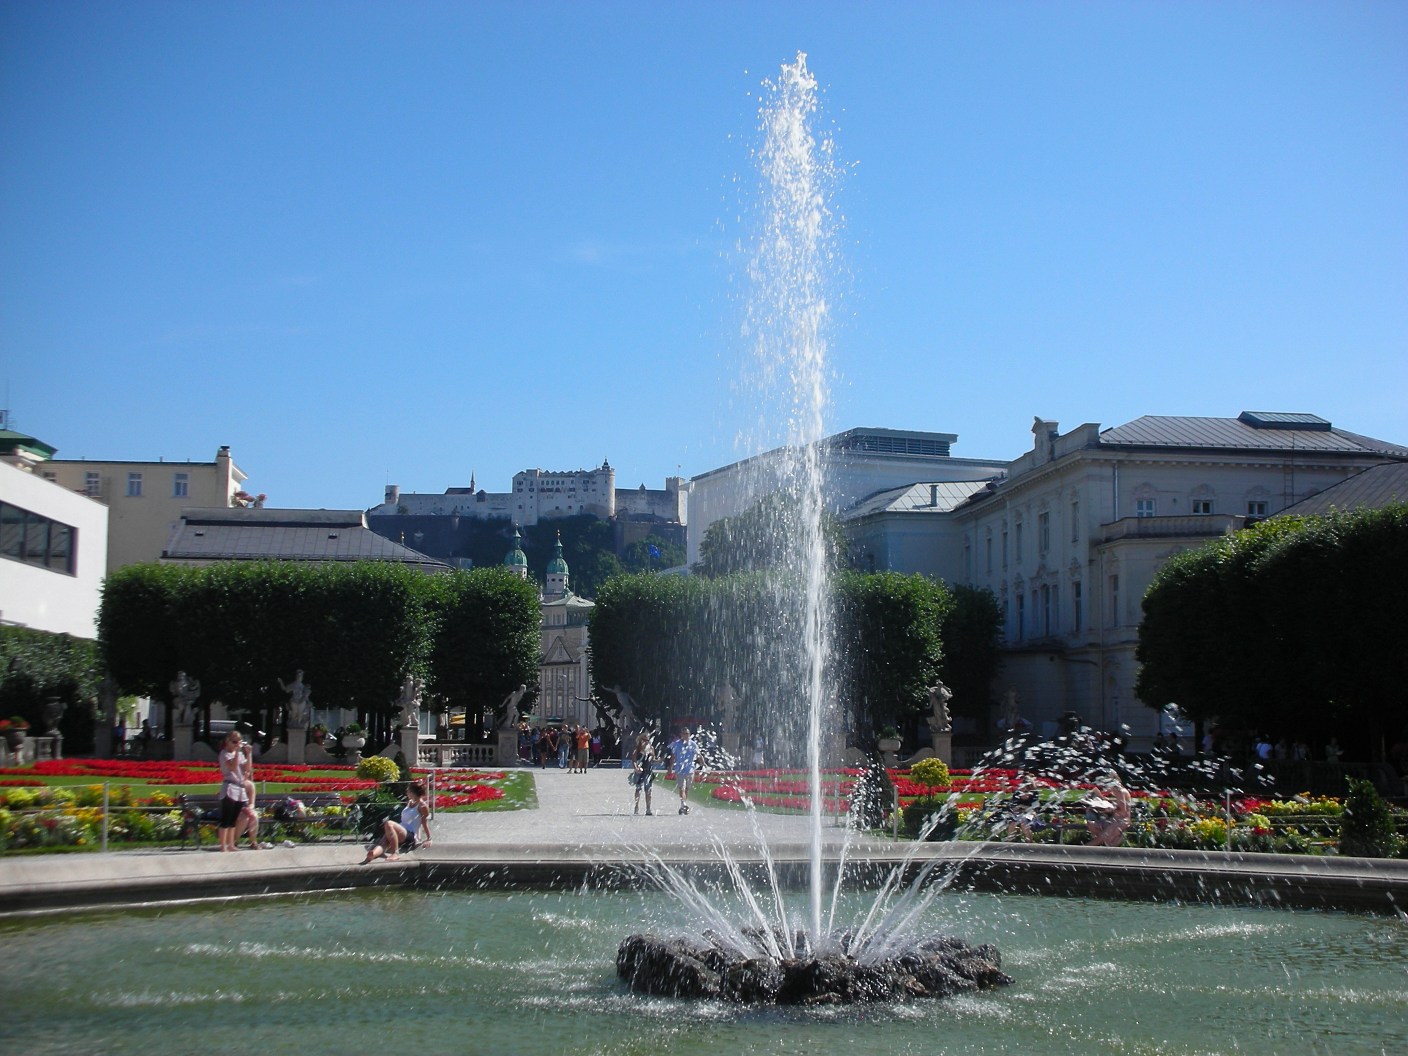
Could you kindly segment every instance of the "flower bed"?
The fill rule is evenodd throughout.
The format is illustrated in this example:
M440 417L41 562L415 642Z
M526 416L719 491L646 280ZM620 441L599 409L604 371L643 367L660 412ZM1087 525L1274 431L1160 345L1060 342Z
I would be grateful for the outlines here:
M1043 804L1059 813L1076 810L1075 825L1037 831L1037 839L1085 838L1075 802L1098 787L1088 782L1066 782L1004 769L975 772L951 770L949 786L937 789L913 780L907 771L887 771L903 809L922 797L937 796L955 810L959 839L983 840L1008 838L1008 823L1000 811L1009 794L1025 779L1037 785ZM1337 798L1303 795L1284 799L1268 799L1256 796L1234 797L1230 803L1230 844L1233 850L1308 854L1332 848L1337 840L1343 806ZM1132 789L1133 817L1124 841L1131 846L1185 849L1225 849L1229 844L1228 801L1173 794L1161 789ZM785 769L710 773L700 776L700 784L712 786L709 797L721 803L736 804L746 802L761 810L806 812L811 808L810 785L804 773ZM861 770L834 770L823 773L821 785L826 815L846 813Z

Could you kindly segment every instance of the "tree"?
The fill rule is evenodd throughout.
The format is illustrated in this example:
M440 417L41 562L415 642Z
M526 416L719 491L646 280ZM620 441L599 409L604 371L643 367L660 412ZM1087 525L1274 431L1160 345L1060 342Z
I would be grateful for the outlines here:
M427 689L449 707L463 707L469 713L493 718L503 700L520 685L537 688L541 612L535 586L502 568L488 568L437 577L432 581L430 607L434 615L435 628L430 658L431 677Z
M663 569L681 566L685 563L686 557L684 548L672 543L652 534L627 546L623 554L622 561L625 571L633 573L658 571Z
M1001 662L1002 612L997 598L989 589L954 584L948 588L953 602L945 611L939 633L943 648L942 677L953 693L952 714L976 720L978 730L986 727L992 705L991 688L998 674Z

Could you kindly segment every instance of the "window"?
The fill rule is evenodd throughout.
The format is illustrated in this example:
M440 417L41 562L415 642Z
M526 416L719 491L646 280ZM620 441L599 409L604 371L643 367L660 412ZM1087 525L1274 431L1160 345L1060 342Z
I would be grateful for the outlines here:
M174 474L173 483L173 497L178 498L188 497L189 493L189 474L185 472L178 472Z
M1002 567L1004 571L1008 568L1009 561L1008 560L1009 553L1008 548L1008 531L1004 528L1002 535Z
M1152 498L1146 498L1142 499L1137 499L1135 504L1136 510L1136 517L1141 518L1153 517L1156 516L1156 500Z
M1071 506L1071 542L1077 542L1079 537L1079 519L1080 505L1078 501L1072 501Z
M140 497L142 494L142 474L139 472L129 472L127 478L127 488L126 493L128 497Z
M1268 504L1266 500L1249 500L1247 504L1247 515L1254 517L1263 517L1267 516L1268 508Z
M993 541L990 535L985 539L986 555L986 572L990 574L993 570Z
M73 574L76 531L73 527L7 503L0 503L0 556L25 563L45 567L58 572Z
M1017 593L1016 598L1016 618L1015 633L1017 640L1023 640L1025 632L1024 624L1025 610L1025 595L1022 593Z
M1042 635L1048 638L1051 634L1052 617L1051 610L1051 588L1047 585L1043 585L1040 590L1041 605Z
M101 477L99 473L94 471L86 471L85 475L84 494L90 497L96 497L101 495Z
M1038 516L1038 553L1044 555L1050 550L1050 512L1041 512Z
M1213 512L1213 500L1209 499L1193 499L1191 505L1193 515L1211 515Z
M1110 613L1109 626L1114 627L1119 625L1120 614L1119 607L1119 577L1117 573L1109 576L1110 594Z
M1017 521L1015 525L1015 563L1020 566L1022 560L1023 540L1023 521Z
M1083 627L1083 609L1082 586L1081 581L1073 581L1072 586L1072 597L1073 631L1079 633Z

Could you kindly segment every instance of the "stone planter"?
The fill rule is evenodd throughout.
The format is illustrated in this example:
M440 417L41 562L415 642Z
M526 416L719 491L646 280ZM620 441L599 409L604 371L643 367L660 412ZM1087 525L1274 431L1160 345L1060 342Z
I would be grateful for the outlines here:
M901 739L897 738L888 738L882 737L877 741L877 746L882 753L895 753L899 751L902 743Z
M4 738L9 749L13 752L17 752L21 750L26 742L27 732L22 729L11 729L4 731Z
M364 746L366 742L366 736L359 734L346 734L341 737L341 745L347 749L360 751Z

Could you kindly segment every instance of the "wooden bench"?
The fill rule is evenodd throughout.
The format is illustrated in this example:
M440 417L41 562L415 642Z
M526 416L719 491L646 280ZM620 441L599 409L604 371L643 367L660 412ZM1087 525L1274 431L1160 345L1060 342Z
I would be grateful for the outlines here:
M295 792L256 796L256 808L260 816L262 830L267 826L286 831L303 831L320 824L340 838L347 835L355 837L359 834L361 809L358 804L344 804L341 794L330 792ZM201 845L201 826L218 823L220 816L220 796L216 794L183 794L178 798L182 817L181 842L184 848L189 838L197 848ZM292 800L302 804L301 813L290 809ZM345 813L332 814L330 808L345 808Z

